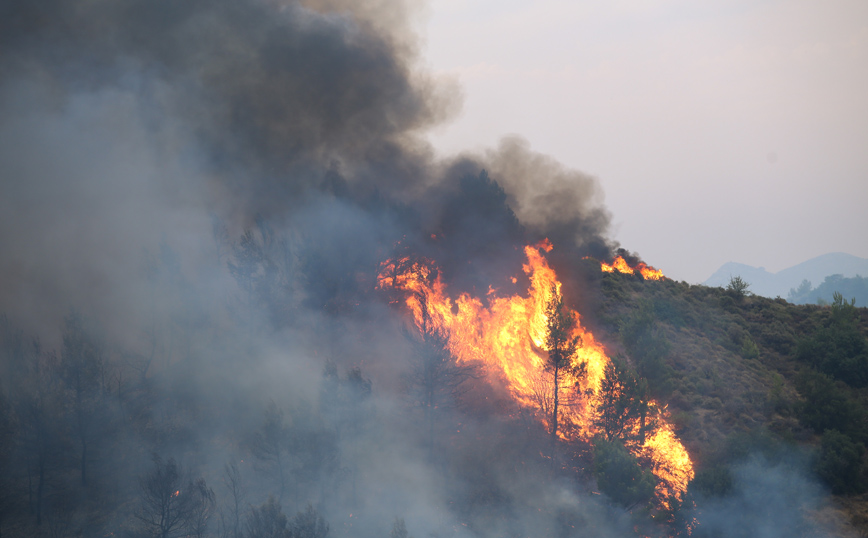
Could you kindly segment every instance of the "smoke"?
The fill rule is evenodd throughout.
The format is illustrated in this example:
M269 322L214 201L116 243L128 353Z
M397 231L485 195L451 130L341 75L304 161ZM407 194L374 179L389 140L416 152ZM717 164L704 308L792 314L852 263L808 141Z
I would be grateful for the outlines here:
M569 169L551 157L531 151L528 141L512 136L503 139L496 149L487 151L484 156L485 166L510 195L509 203L524 226L538 236L547 237L564 248L581 247L597 256L602 256L610 252L610 244L604 237L610 223L610 215L603 205L603 193L595 178L581 172Z
M384 523L402 514L411 533L462 536L511 535L577 535L593 527L595 535L626 535L630 517L567 485L547 483L548 465L524 463L540 459L541 446L510 446L524 434L490 416L469 418L459 409L444 416L439 439L446 461L432 461L420 440L427 436L401 385L411 350L394 313L373 292L379 263L402 248L437 259L455 289L482 293L520 272L523 244L550 237L565 257L606 256L614 245L606 236L609 220L596 180L531 150L526 142L510 137L494 150L439 160L425 139L426 130L452 117L460 109L460 92L452 81L433 78L417 66L419 47L414 25L423 8L413 2L231 0L7 1L0 4L0 312L50 349L60 349L64 317L73 309L95 321L122 373L114 380L119 397L133 373L170 396L156 402L139 395L124 419L146 423L128 462L112 461L125 472L145 470L148 450L188 457L216 488L224 462L246 452L272 400L295 435L331 449L294 461L297 483L346 535L384 535ZM335 426L341 437L325 440L310 417L324 415L323 367L333 362L342 381L355 366L373 382L373 394L356 429ZM252 505L260 504L274 485L274 471L248 463L242 467ZM508 456L476 441L492 438L510 451ZM287 496L284 504L300 509L306 500ZM466 469L462 476L442 472L443 467Z
M839 536L850 531L841 516L829 505L827 493L809 473L804 458L789 457L778 461L769 461L761 456L755 456L733 467L733 491L724 497L701 500L697 536L746 537L772 538L798 536Z
M77 304L114 294L140 267L141 250L155 251L160 237L189 258L193 253L211 257L207 223L213 213L228 222L230 234L238 235L258 215L281 225L326 191L369 213L403 205L404 217L389 225L409 242L446 230L452 243L442 251L473 259L547 236L565 249L584 245L584 254L606 252L608 219L596 181L531 151L526 143L510 138L485 155L463 157L458 165L438 163L424 137L425 130L454 116L460 105L459 91L449 80L436 80L417 67L418 42L412 21L421 14L421 6L408 2L149 1L5 2L0 30L3 152L0 161L4 177L4 243L11 251L2 274L21 282L7 302L25 304L29 319L47 319L48 302ZM480 203L510 206L527 235L518 232L515 224L455 218ZM495 189L484 193L463 191L457 180L484 170L506 191L507 199L500 200Z

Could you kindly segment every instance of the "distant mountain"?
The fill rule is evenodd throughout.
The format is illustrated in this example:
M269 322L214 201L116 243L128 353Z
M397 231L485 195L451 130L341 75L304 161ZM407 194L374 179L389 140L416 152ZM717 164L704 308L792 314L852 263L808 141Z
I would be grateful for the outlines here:
M739 276L750 284L749 291L765 297L788 297L790 290L799 288L804 280L810 281L812 287L820 286L830 275L840 275L845 278L859 276L868 277L868 259L862 258L844 253L831 253L817 257L775 273L770 273L764 269L733 262L726 263L702 284L712 287L725 287L732 277Z

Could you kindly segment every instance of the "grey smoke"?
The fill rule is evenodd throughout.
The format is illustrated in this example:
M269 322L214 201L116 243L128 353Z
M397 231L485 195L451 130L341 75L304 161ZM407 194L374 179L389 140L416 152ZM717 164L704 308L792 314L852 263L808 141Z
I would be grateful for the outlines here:
M532 151L526 142L509 137L495 150L438 161L424 138L425 130L457 113L460 91L420 70L412 21L419 8L412 2L205 0L62 1L7 0L0 5L0 311L50 348L57 348L63 317L74 307L103 328L115 360L138 364L154 356L152 376L177 400L154 403L164 422L191 415L198 429L151 442L165 452L203 454L196 466L216 488L223 463L241 449L228 441L254 432L270 399L284 410L316 405L325 362L333 359L341 371L357 365L375 384L368 431L338 444L345 459L356 467L359 491L367 491L358 536L385 535L393 516L404 515L411 533L463 536L509 534L622 536L630 532L629 516L588 495L576 484L548 483L529 465L520 476L493 449L461 438L448 454L482 478L448 483L416 443L415 415L407 415L399 380L409 352L396 313L374 296L372 275L398 242L441 261L460 288L480 288L481 275L518 273L522 244L547 236L571 256L607 254L613 246L606 236L609 220L597 180ZM248 300L225 266L245 229L262 241L256 222L267 222L273 231L275 262L288 278L286 299L270 316ZM470 431L499 440L517 457L540 454L534 447L510 447L514 426L459 415ZM320 496L321 506L335 526L349 523L346 499ZM482 508L460 522L451 494L474 492ZM263 501L267 489L262 474L246 466L253 504ZM145 449L137 447L129 458L146 463ZM483 168L497 185L479 178Z

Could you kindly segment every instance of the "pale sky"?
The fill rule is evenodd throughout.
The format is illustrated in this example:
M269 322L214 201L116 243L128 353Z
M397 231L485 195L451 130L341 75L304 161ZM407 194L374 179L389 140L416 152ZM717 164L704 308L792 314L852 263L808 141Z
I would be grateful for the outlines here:
M527 139L533 149L598 178L613 216L613 237L670 277L695 283L705 280L724 262L735 261L777 271L825 253L840 251L868 258L868 1L740 1L685 1L431 0L425 32L424 62L437 74L454 77L463 89L465 105L457 119L431 133L431 140L442 154L494 147L503 136L516 133Z

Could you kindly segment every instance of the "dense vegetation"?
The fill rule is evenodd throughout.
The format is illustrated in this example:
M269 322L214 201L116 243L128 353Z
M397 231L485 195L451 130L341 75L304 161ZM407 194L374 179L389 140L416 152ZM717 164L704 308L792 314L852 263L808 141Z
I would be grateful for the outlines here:
M226 266L239 284L234 310L203 317L195 303L204 298L186 294L187 313L145 329L143 352L118 347L91 319L72 311L63 321L59 349L48 349L8 318L0 319L0 531L6 535L77 536L114 532L117 536L406 536L408 528L422 535L446 530L411 527L432 521L413 513L412 503L383 514L377 495L407 494L403 482L420 478L397 471L398 486L384 477L397 460L416 461L441 474L449 513L474 536L507 531L518 537L530 525L558 535L588 524L583 487L598 488L609 499L606 529L626 524L648 535L678 535L689 529L697 536L729 535L715 519L720 506L745 487L744 467L758 462L775 472L786 468L820 481L860 528L867 528L865 496L868 483L868 314L837 294L831 306L796 305L751 295L743 281L724 289L597 272L589 261L576 267L588 279L584 297L595 309L583 317L616 358L606 370L598 435L590 446L562 444L560 470L551 470L550 433L523 413L516 413L478 373L451 363L443 342L402 331L395 367L404 398L392 401L385 375L373 380L354 360L340 367L330 359L305 358L320 369L317 389L288 393L276 388L287 383L251 344L274 330L243 325L246 315L288 328L289 313L298 311L277 279L283 269L266 265L264 224L232 245ZM682 502L672 499L669 508L654 507L654 476L624 445L641 442L656 427L649 411L650 398L664 405L696 464L696 476ZM524 492L538 475L568 481L577 492L577 505L530 498ZM162 253L160 287L190 292L169 252ZM317 338L334 337L333 329L356 322L339 314ZM265 374L276 381L269 389L241 387ZM342 355L360 347L319 346ZM233 351L208 356L223 346ZM495 457L483 447L498 446ZM216 346L203 348L202 337Z
M615 345L620 344L658 396L667 403L681 435L697 462L697 473L690 490L699 507L709 499L725 496L733 487L732 465L760 453L769 461L798 458L835 494L846 496L840 501L849 508L851 517L864 529L868 523L864 494L868 488L868 394L865 376L868 371L868 312L836 292L830 306L794 305L780 299L771 299L750 295L749 284L736 277L726 289L693 286L672 281L648 282L633 277L603 274L598 317Z

